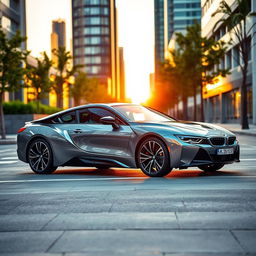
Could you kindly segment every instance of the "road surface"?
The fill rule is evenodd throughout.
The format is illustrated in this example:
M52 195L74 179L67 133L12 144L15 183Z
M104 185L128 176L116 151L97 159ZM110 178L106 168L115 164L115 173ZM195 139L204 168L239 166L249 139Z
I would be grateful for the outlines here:
M256 254L256 138L249 136L239 136L241 147L241 162L226 166L220 171L214 174L207 174L196 168L191 168L187 170L173 170L166 178L150 178L143 175L141 171L133 169L121 169L99 170L92 168L86 168L60 167L53 175L37 175L32 172L27 164L18 161L16 153L16 145L0 145L0 255L7 255L115 255L166 255L251 255Z

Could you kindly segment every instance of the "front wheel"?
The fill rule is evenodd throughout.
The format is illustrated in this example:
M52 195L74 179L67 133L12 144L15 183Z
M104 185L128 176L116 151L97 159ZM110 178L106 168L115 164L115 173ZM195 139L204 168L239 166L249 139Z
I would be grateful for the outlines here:
M139 147L137 153L136 157L137 163L139 167L143 172L145 174L151 177L161 177L166 175L170 173L171 171L169 157L169 153L164 143L160 140L154 137L152 137L144 140Z
M225 165L223 164L210 164L206 165L198 166L198 168L202 170L208 172L206 171L210 172L214 172L220 169Z
M53 165L53 156L51 148L49 144L46 140L40 138L35 140L29 145L28 152L28 161L31 168L35 173L40 174L48 174L53 172L58 168L54 166Z

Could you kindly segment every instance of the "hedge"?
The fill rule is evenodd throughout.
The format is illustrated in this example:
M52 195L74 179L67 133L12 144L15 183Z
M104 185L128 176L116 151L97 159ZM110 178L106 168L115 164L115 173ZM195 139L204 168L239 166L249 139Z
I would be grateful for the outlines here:
M39 103L39 109L37 112L37 103L35 102L30 102L26 104L20 101L12 101L10 102L5 102L3 105L4 114L52 114L62 110L61 109L56 107L53 107Z

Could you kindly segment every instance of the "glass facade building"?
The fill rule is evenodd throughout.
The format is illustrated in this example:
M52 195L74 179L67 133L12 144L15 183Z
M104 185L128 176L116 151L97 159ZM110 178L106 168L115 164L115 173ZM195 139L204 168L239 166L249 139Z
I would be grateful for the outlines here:
M100 78L102 82L106 83L108 87L108 91L110 91L112 96L117 97L118 91L119 76L118 75L118 56L116 20L116 15L115 0L72 0L72 10L73 32L73 46L74 64L80 64L84 65L84 70L88 76Z
M25 0L1 0L0 3L0 24L7 35L10 36L14 35L18 29L20 31L22 36L26 36L26 15L25 4ZM26 49L26 44L25 41L22 45L22 49Z
M58 47L66 47L66 24L64 20L56 20L52 21L52 33L55 33L57 35L58 41Z
M217 21L224 17L224 15L216 16L212 17L212 15L219 7L218 1L202 0L201 4L202 10L202 35L206 37L213 37L217 40L222 40L227 43L232 42L231 44L227 44L227 49L224 57L220 64L221 68L226 68L230 69L230 74L224 78L220 78L218 82L214 84L209 84L205 85L204 90L205 118L207 122L236 123L241 122L241 86L243 77L240 64L241 65L243 62L238 45L238 41L235 37L231 40L231 34L226 26L220 25L214 29L214 26ZM256 37L252 35L256 34L256 29L255 25L251 30L249 30L252 24L256 24L256 17L247 15L247 31L250 31L247 49L248 51L248 62L247 85L247 116L250 123L256 124L256 47L252 46L256 44ZM248 0L251 8L251 13L256 11L256 0ZM228 4L235 10L237 8L235 0L230 0ZM214 68L217 69L217 64Z
M173 32L185 32L187 27L195 23L196 22L201 23L201 1L199 0L173 0L173 11L172 9L173 15Z
M155 78L157 83L158 78L160 63L164 62L167 56L168 46L171 39L175 32L184 32L187 26L191 25L197 21L200 25L201 17L201 7L200 0L154 0L155 28Z
M0 0L0 24L8 37L12 37L16 32L18 30L20 31L22 36L26 37L26 9L25 0ZM5 101L14 100L19 100L23 101L24 99L24 89L21 89L17 92L11 92L5 93L4 98ZM26 42L21 43L21 49L25 50L26 48Z
M168 46L168 43L170 39L173 32L173 21L172 4L172 0L154 0L154 7L155 35L155 69L157 74L159 68L159 64L164 61L165 57L165 52Z

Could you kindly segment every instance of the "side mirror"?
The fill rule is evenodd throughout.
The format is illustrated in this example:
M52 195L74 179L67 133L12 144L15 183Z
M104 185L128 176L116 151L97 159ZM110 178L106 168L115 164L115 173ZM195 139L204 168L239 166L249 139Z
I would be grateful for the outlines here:
M100 118L100 121L104 124L111 124L113 127L113 129L118 129L119 127L119 126L116 122L115 118L114 118L110 116L107 116Z

